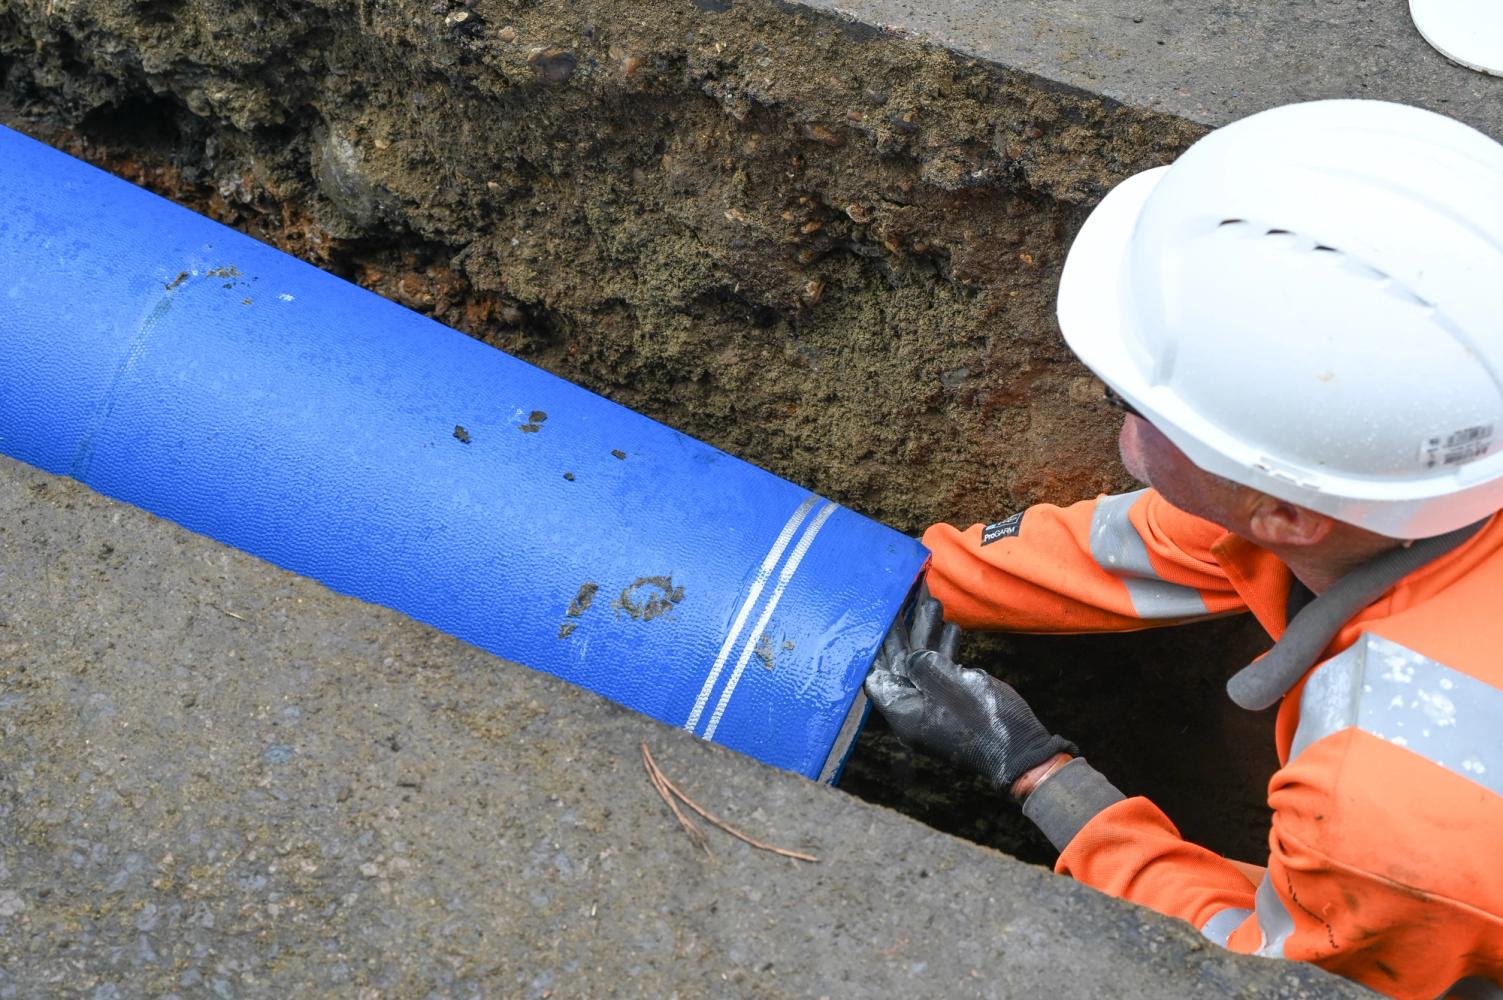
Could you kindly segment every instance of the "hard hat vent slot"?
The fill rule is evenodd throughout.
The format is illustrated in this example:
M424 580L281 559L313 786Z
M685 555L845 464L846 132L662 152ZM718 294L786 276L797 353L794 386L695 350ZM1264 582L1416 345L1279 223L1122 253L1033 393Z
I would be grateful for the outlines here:
M1229 227L1247 227L1253 231L1247 235L1256 237L1260 228L1264 237L1283 238L1283 245L1290 249L1335 255L1350 272L1361 277L1387 286L1387 290L1397 298L1422 308L1435 309L1434 303L1406 286L1390 274L1345 253L1336 247L1320 243L1291 230L1274 227L1263 228L1263 224L1256 223L1241 219L1230 218L1222 220L1216 225L1219 230Z

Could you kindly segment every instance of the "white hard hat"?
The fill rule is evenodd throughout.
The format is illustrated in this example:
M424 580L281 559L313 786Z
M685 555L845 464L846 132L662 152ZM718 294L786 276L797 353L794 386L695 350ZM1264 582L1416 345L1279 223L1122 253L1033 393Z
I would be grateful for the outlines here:
M1495 75L1503 75L1503 4L1496 0L1410 0L1411 15L1420 34L1435 48L1452 61L1469 68Z
M1202 138L1173 164L1136 175L1114 188L1091 214L1068 253L1057 308L1065 339L1081 359L1204 470L1392 538L1440 535L1503 507L1503 146L1467 126L1428 111L1383 102L1342 100L1291 105L1257 114Z

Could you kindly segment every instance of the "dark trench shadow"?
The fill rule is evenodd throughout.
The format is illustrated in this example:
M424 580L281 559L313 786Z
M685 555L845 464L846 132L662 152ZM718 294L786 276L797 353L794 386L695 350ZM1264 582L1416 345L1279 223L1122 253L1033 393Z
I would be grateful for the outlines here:
M1275 709L1255 714L1236 707L1225 694L1225 680L1272 644L1250 615L1223 620L1122 635L1074 636L969 635L961 653L967 665L984 667L1015 686L1049 729L1076 742L1094 765L1128 795L1145 795L1163 810L1187 839L1238 860L1262 864L1266 857L1270 814L1266 804L1267 783L1277 766L1273 740ZM983 782L902 745L874 712L846 767L839 787L865 800L895 809L936 828L1034 863L1051 864L1055 853L1007 797Z

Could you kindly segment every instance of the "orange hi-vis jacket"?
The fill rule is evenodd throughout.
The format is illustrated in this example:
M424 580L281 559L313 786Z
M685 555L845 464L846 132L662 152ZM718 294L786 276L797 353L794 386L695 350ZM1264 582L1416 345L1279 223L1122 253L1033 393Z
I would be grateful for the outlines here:
M1055 869L1106 892L1186 920L1233 951L1309 961L1389 995L1427 999L1449 996L1503 996L1503 515L1495 515L1470 539L1404 579L1344 625L1316 665L1285 695L1276 722L1279 768L1268 784L1272 818L1266 874L1256 886L1234 863L1184 840L1162 812L1144 798L1126 798L1096 813L1065 846ZM1276 640L1284 632L1293 574L1275 556L1145 490L1061 507L1040 504L997 524L961 530L937 524L923 536L933 555L927 581L949 620L965 628L1059 633L1137 629L1250 610Z

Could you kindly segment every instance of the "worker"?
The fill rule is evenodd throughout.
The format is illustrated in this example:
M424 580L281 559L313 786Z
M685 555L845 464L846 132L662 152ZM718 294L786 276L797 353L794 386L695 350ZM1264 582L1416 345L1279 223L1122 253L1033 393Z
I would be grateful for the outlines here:
M1503 517L1503 199L1503 145L1441 115L1378 101L1322 101L1268 110L1207 135L1173 163L1124 180L1088 216L1062 270L1057 312L1066 341L1126 413L1118 441L1124 466L1147 489L1063 506L1036 505L990 525L932 527L923 538L933 555L909 622L894 627L866 687L900 739L983 774L1011 794L1060 852L1056 872L1190 923L1229 950L1311 962L1395 997L1503 997ZM954 661L958 629L1061 632L1126 631L1235 613L1251 612L1277 642L1230 681L1230 693L1247 708L1279 707L1275 737L1280 767L1268 783L1272 822L1265 870L1187 842L1151 801L1126 795L1037 719L1013 687Z

